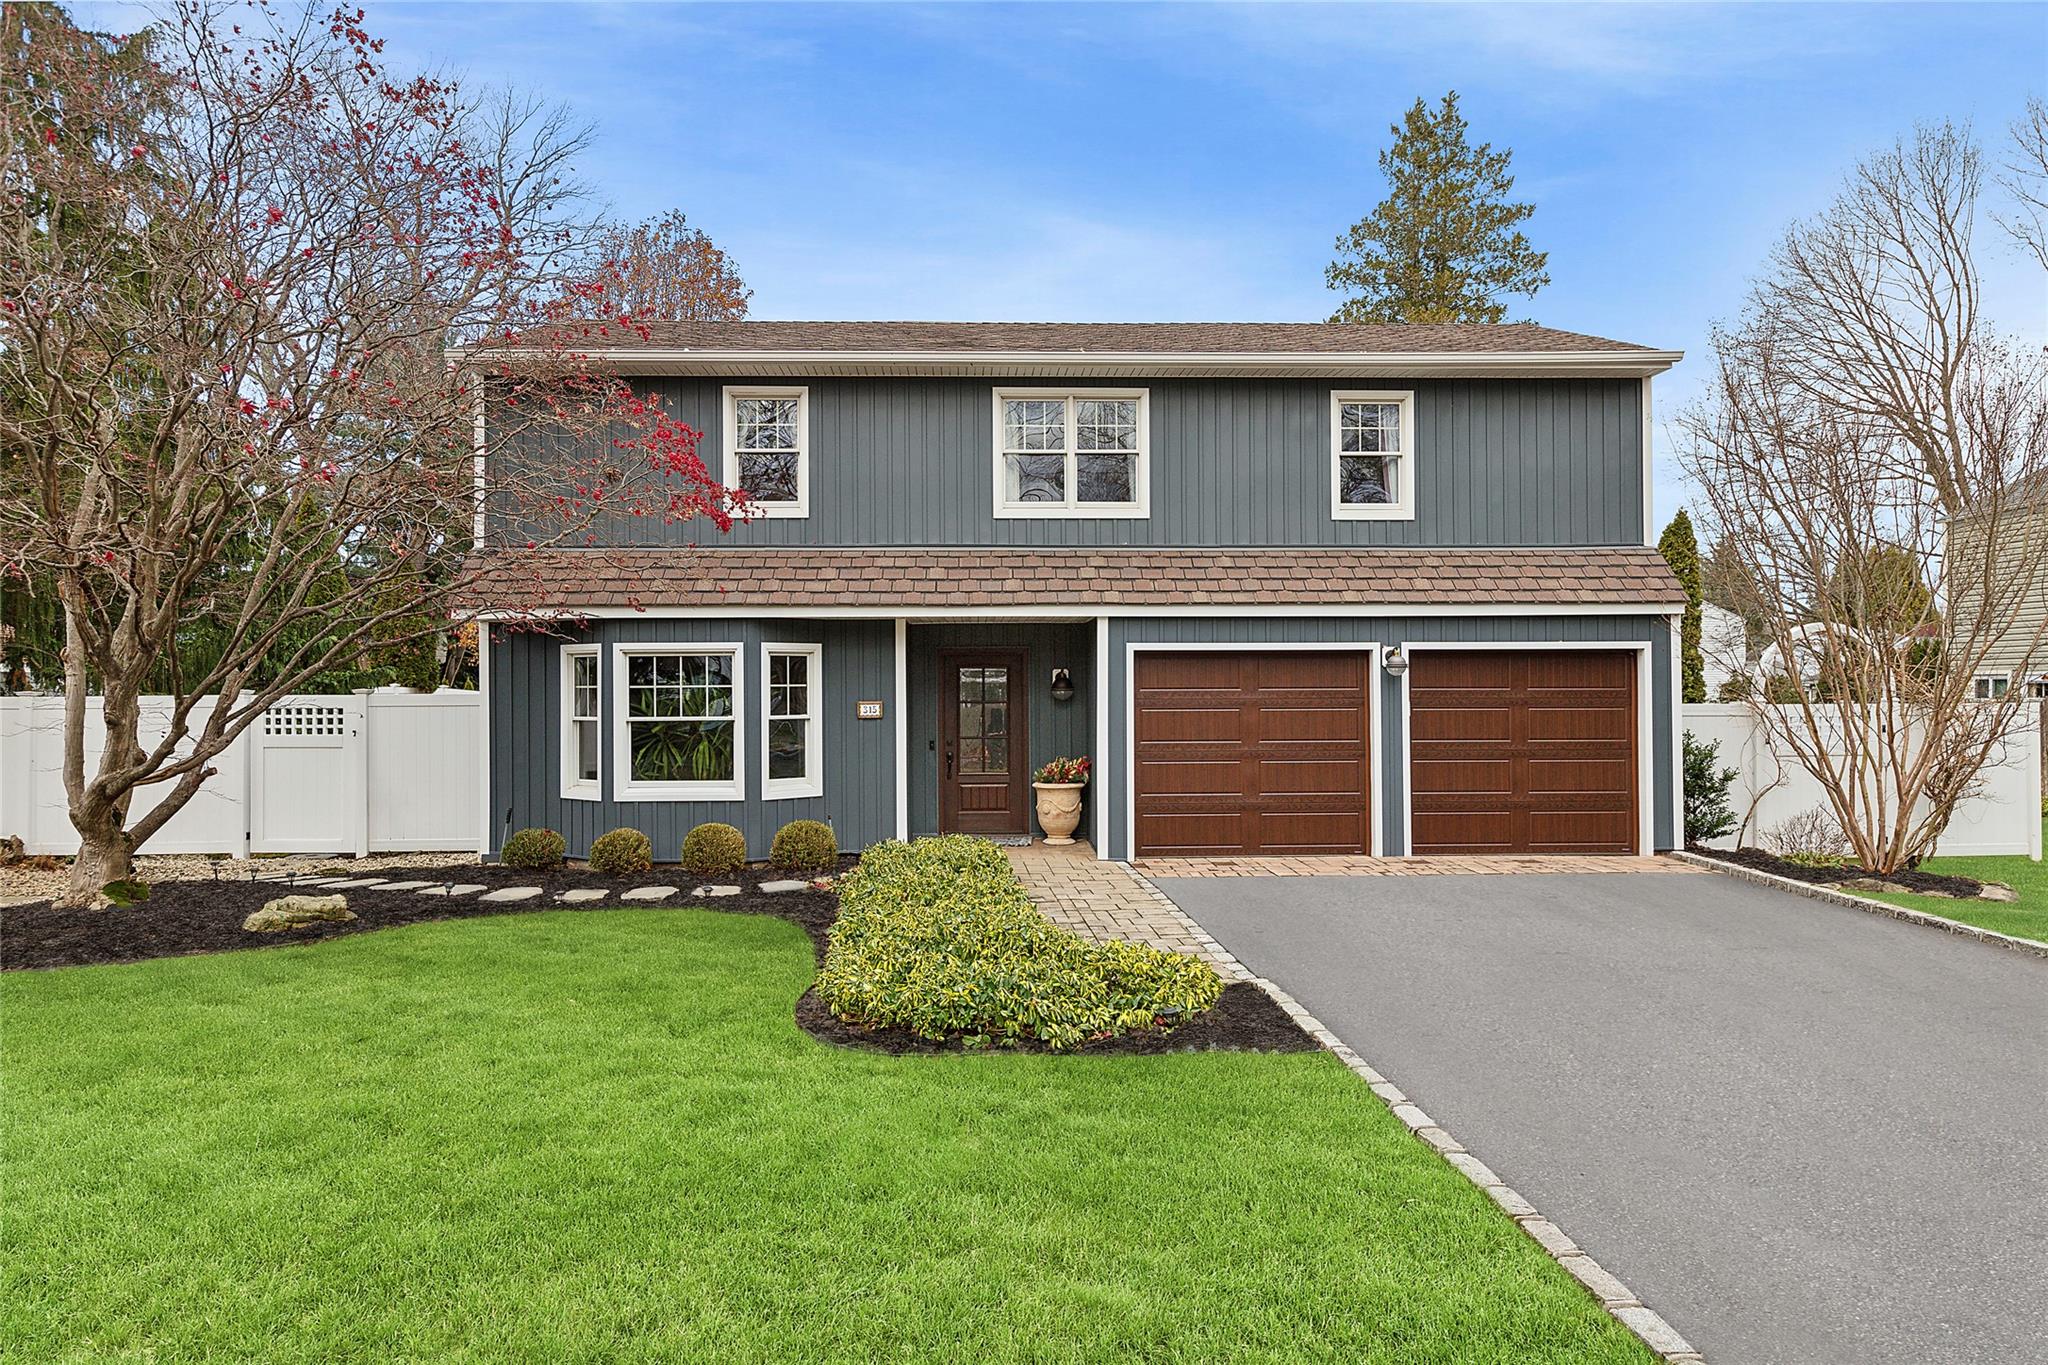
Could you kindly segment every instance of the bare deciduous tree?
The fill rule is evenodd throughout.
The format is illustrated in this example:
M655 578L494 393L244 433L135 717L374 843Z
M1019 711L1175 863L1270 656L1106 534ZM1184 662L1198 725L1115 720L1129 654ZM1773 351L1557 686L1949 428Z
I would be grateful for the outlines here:
M2048 421L2040 356L1997 334L1981 312L1973 240L1983 175L1980 152L1962 130L1931 127L1859 166L1828 210L1787 232L1736 323L1715 330L1715 367L1707 394L1680 417L1683 465L1702 493L1704 518L1732 577L1744 585L1745 612L1790 680L1749 689L1759 724L1819 782L1858 861L1886 873L1927 853L2016 720L2024 690L1979 700L1972 682L1992 652L2023 634L2026 653L2039 656L2044 625L2028 606L2048 569L2048 522L2037 505L2048 467Z
M689 227L683 212L673 211L635 226L608 225L598 242L599 261L591 272L615 307L635 318L650 322L735 320L745 318L751 294L734 263L702 230Z
M81 845L65 903L89 904L130 871L132 852L201 789L215 758L281 696L370 643L447 630L450 605L468 590L460 559L479 526L480 434L504 441L530 425L599 438L549 443L566 454L544 467L493 469L492 493L524 537L559 542L604 510L728 520L731 501L696 458L696 434L587 366L581 352L610 331L600 291L559 295L562 269L590 248L569 166L583 138L560 114L519 98L475 99L447 81L389 73L358 11L286 17L260 7L183 4L148 34L117 41L78 31L59 9L6 4L0 51L0 573L52 583L63 613L64 786ZM139 697L148 677L171 678L168 724L145 731ZM107 743L96 756L87 741L97 691ZM162 796L131 823L131 804L148 787Z

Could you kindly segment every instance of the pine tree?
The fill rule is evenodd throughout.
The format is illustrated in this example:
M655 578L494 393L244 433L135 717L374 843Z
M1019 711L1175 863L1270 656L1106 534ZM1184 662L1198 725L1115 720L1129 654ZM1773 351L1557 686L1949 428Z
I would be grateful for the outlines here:
M1500 295L1532 296L1549 282L1546 253L1534 250L1519 227L1535 211L1531 204L1511 202L1510 151L1467 142L1467 126L1452 90L1433 113L1420 97L1393 128L1394 142L1378 158L1389 191L1373 212L1337 239L1338 258L1325 271L1329 288L1349 295L1329 321L1360 323L1495 323L1503 320L1507 307Z
M1707 701L1701 643L1703 590L1701 561L1696 536L1688 513L1681 508L1659 538L1658 548L1684 589L1687 601L1681 624L1681 674L1683 703L1695 703Z

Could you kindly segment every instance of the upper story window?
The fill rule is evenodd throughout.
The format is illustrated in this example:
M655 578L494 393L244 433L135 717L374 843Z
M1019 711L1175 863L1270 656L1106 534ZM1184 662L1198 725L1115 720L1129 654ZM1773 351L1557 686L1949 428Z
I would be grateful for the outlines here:
M996 517L1146 517L1149 491L1147 393L1143 390L1074 390L1020 389L996 391L994 497Z
M614 664L614 765L619 777L615 795L621 799L739 799L743 794L737 698L742 694L740 647L736 644L640 645L616 645Z
M725 484L745 491L761 515L773 517L807 517L809 484L808 389L731 387L725 389Z
M1337 519L1414 519L1414 396L1412 391L1341 391L1332 393L1332 516Z

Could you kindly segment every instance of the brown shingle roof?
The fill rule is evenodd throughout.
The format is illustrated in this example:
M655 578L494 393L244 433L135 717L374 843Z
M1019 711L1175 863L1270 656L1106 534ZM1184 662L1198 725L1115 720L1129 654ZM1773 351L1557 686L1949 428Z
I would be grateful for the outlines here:
M1376 354L1498 354L1650 351L1648 347L1526 323L1389 325L1317 323L1062 323L1046 322L750 321L668 322L609 328L606 338L593 337L579 344L639 348L743 351L1220 354L1249 353L1317 355Z
M779 548L509 550L471 559L464 569L475 581L464 602L470 609L569 613L606 608L814 607L819 609L1037 607L1083 615L1098 607L1237 606L1382 605L1392 608L1432 605L1517 606L1631 605L1653 610L1683 605L1683 591L1657 551L1647 547L1566 547L1531 549L1358 548L1352 549Z

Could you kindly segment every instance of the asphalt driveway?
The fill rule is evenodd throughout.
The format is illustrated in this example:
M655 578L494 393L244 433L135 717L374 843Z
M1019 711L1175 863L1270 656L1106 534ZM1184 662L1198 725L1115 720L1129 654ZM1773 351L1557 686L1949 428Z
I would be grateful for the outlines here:
M2048 961L1710 874L1163 878L1158 886L1251 969L1278 982L1678 1328L1713 1364L2048 1361Z

